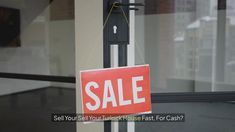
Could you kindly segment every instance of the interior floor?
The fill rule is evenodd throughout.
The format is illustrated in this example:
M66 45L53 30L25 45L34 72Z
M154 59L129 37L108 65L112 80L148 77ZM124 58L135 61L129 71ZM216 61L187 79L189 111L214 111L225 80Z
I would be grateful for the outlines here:
M76 123L74 122L61 123L51 121L51 113L76 113L75 100L75 89L71 89L51 87L46 87L48 88L43 88L35 90L3 96L0 97L0 132L19 132L17 131L24 132L76 132Z

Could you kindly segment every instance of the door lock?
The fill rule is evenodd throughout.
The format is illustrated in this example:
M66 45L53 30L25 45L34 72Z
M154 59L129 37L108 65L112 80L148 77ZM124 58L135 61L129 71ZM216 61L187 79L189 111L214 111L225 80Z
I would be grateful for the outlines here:
M117 26L115 24L113 27L113 33L116 34L117 34Z

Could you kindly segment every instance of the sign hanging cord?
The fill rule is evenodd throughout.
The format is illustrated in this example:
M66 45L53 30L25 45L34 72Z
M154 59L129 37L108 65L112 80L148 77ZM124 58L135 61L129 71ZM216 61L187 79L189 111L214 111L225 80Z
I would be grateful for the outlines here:
M114 7L119 7L121 9L123 16L124 17L126 22L128 25L129 28L129 22L126 14L124 10L121 6L117 5L118 3L119 2L114 2L112 5L112 6L110 10L106 19L105 20L103 27L103 30L105 28L108 21L113 11Z

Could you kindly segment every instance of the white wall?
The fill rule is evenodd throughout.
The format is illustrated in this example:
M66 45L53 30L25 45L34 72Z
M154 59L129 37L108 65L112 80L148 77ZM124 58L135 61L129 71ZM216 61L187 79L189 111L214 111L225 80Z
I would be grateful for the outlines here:
M76 89L76 107L77 113L82 113L81 97L80 84L79 82L80 78L80 70L102 68L103 66L103 0L75 0L75 30L76 38L75 36L76 48L76 76L77 80ZM81 123L83 122L78 122L77 125L77 132L92 132L94 131L99 132L103 132L104 128L102 122L93 123L87 124Z
M49 44L50 64L50 73L51 75L68 76L75 76L75 25L74 20L60 20L58 21L50 21L49 26ZM56 86L68 88L75 88L75 84L55 83L51 83L52 86Z
M26 38L22 37L22 47L18 48L6 48L0 49L0 54L1 58L0 63L0 68L1 72L18 73L40 74L49 74L49 61L47 56L46 55L46 49L43 48L39 46L37 47L32 47L26 46L24 45L28 43L24 43L26 40ZM40 82L28 81L12 80L8 80L0 78L0 95L7 94L14 92L16 92L28 90L37 88L46 87L50 85L48 82Z
M27 6L22 0L16 8L20 9L21 17L21 36L20 34L21 42L21 46L13 48L0 48L0 72L19 73L38 74L42 74L49 75L49 60L45 33L46 31L46 27L45 22L41 21L33 21L39 14L39 12L44 13L46 5L45 0L41 1L34 1L35 3L29 2ZM46 87L51 84L48 82L43 82L27 81L8 79L4 79L0 78L0 95L16 92L34 89L37 88ZM13 1L8 1L9 3L5 1L0 1L0 5L3 5L7 7L13 7L17 6L10 3ZM33 7L34 9L36 5L36 10L31 10ZM42 14L41 17L42 17L46 14Z

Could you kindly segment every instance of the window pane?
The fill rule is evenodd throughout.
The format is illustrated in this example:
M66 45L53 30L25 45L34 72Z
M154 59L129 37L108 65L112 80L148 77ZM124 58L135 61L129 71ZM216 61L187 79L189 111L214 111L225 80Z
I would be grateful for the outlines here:
M0 0L0 72L9 73L37 74L42 75L75 76L75 51L74 14L74 0ZM67 131L76 132L76 122L56 124L51 121L51 113L75 113L75 84L38 81L0 78L0 125L1 123L0 131L12 132L19 131L29 132L33 131L50 132L56 131L61 132Z
M235 56L234 52L235 48L234 42L235 44L235 1L231 0L227 0L227 14L226 33L226 38L225 42L226 44L225 55L226 53L225 62L225 81L227 84L234 85L235 83ZM234 90L235 89L231 87L230 90Z
M140 8L135 17L135 60L136 64L150 64L151 70L151 84L152 92L197 92L220 91L235 91L234 82L235 77L233 61L234 61L233 49L235 40L234 36L235 28L233 20L234 18L234 0L227 0L227 7L225 10L226 1L221 0L219 7L218 4L218 0L138 0L137 2L145 3L145 6Z
M0 3L0 33L1 37L0 42L0 72L17 73L36 74L51 75L74 76L75 70L75 53L74 12L74 0L52 0L2 0Z

